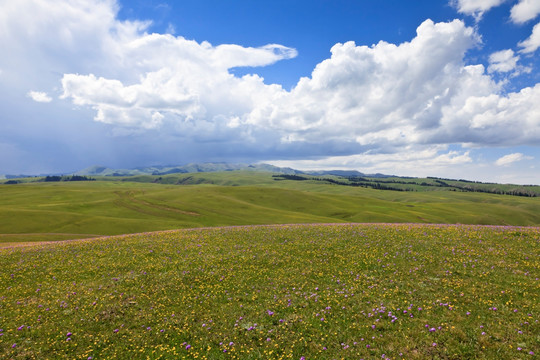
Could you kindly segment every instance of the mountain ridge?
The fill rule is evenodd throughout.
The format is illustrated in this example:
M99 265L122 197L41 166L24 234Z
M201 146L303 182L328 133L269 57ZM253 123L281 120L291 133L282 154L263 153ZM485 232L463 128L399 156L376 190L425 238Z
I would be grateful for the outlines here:
M299 170L287 167L280 167L264 163L254 164L236 163L214 162L206 163L191 163L184 165L160 166L139 167L130 169L115 169L100 165L95 165L81 170L74 173L74 175L89 176L123 176L146 175L165 175L177 173L193 173L210 172L233 171L243 171L270 172L279 174L294 175L302 174L309 175L333 175L347 177L352 176L357 177L366 176L378 178L392 177L395 175L375 174L366 174L356 170L329 170L307 171Z

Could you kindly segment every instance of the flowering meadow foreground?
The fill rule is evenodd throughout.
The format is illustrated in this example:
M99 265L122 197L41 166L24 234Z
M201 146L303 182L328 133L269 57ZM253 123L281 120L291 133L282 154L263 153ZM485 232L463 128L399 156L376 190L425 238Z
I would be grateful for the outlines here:
M202 229L140 234L0 250L0 357L8 359L386 359L532 359L540 353L540 228L400 224L396 225L373 224L369 225L295 225Z

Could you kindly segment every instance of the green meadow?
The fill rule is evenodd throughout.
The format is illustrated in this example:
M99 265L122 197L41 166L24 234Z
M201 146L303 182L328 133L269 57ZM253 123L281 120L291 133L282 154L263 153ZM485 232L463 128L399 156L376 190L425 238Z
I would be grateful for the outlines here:
M540 198L465 191L462 186L489 186L457 182L451 186L437 187L437 180L384 180L409 191L383 190L348 184L354 180L335 177L277 178L270 173L234 171L217 173L174 174L161 176L102 177L94 181L37 182L34 178L0 186L0 357L8 359L493 359L533 359L540 351ZM507 185L500 187L487 190L524 191ZM538 191L535 186L524 190Z
M287 225L179 230L0 249L2 264L0 275L0 353L4 359L392 359L534 359L540 351L540 229L532 227L398 224ZM220 189L213 190L224 197Z
M402 223L452 223L532 226L540 224L540 198L503 195L474 192L449 191L445 188L415 186L417 191L396 191L338 185L314 180L301 181L277 180L269 173L233 171L229 172L177 174L161 176L103 177L97 181L61 182L31 182L31 178L14 185L0 185L0 242L6 245L24 242L51 241L172 229L235 225L304 223L367 223L379 222Z

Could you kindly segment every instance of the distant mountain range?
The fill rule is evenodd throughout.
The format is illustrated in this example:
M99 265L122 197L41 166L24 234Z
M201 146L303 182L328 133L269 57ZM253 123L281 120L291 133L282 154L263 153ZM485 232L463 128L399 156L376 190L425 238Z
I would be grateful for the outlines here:
M164 175L178 173L220 172L225 171L236 171L240 170L245 171L268 172L280 174L295 175L299 174L318 175L353 176L388 177L392 175L376 174L367 174L354 170L335 170L313 171L303 171L285 167L279 167L268 164L245 164L223 163L192 163L187 165L177 166L161 166L139 167L131 169L116 169L98 165L92 166L76 172L72 175L91 176L124 176L147 175ZM36 175L6 175L1 177L7 179L26 177L31 177ZM55 175L67 175L65 174L41 174L38 176Z
M225 171L245 171L270 172L280 174L295 175L299 174L320 175L355 176L386 177L390 175L377 174L367 175L355 170L335 170L313 171L303 171L285 167L278 167L273 165L267 164L209 163L192 163L187 165L177 166L163 166L141 167L130 169L113 169L102 166L93 166L82 170L75 173L75 175L96 176L123 176L146 175L164 175L176 173L220 172Z

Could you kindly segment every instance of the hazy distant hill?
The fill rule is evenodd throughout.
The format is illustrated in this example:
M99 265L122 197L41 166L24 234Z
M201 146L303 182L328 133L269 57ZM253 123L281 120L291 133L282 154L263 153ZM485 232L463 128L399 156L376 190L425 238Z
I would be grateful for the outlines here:
M257 164L253 165L247 164L215 163L192 163L187 165L177 166L161 166L143 167L131 169L113 169L103 166L93 166L76 172L75 175L98 176L122 176L145 175L163 175L181 173L217 172L242 170L249 171L270 172L282 174L300 174L304 172L288 168L282 168L267 164Z

